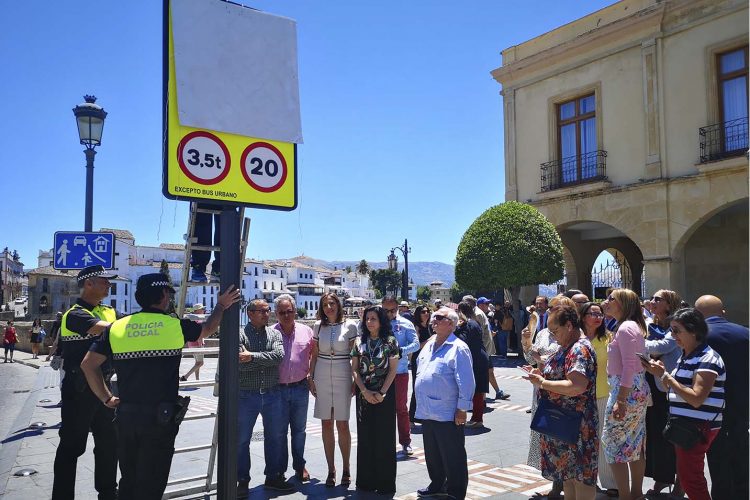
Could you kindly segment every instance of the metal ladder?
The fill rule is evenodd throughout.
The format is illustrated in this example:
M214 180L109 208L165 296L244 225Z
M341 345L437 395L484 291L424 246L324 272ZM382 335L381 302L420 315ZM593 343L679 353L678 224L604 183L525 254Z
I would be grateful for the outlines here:
M218 435L218 405L216 410L200 413L186 415L182 422L213 418L214 423L211 443L198 445L175 448L174 454L188 453L205 450L210 450L208 465L206 474L197 475L174 479L167 482L168 487L201 481L204 484L188 487L169 489L163 493L162 499L168 499L210 492L217 489L217 483L213 481L216 459ZM178 317L183 318L186 306L187 288L191 286L206 286L208 282L195 282L189 280L191 268L190 264L193 251L218 251L219 247L211 245L197 245L197 239L194 235L197 213L221 214L221 209L214 209L198 208L197 203L191 201L187 236L185 247L185 259L183 267L176 310ZM242 221L240 248L239 286L241 289L244 270L244 258L248 244L250 225L250 219L244 216L244 208L241 208L239 214ZM182 350L182 356L190 356L194 354L214 355L219 356L219 347L205 347L203 348L187 348ZM209 380L189 381L179 383L179 389L217 386L219 381Z

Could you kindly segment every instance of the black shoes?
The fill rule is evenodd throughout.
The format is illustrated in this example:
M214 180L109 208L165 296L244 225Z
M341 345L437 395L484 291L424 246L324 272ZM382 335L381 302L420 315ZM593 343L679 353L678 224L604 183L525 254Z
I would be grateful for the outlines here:
M291 492L295 491L294 486L287 482L283 474L274 477L272 476L267 476L264 484L264 488L284 492Z

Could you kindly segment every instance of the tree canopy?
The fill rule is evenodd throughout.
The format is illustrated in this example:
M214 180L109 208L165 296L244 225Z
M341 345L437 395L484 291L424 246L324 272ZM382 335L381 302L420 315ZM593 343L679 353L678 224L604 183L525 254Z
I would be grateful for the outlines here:
M417 297L418 299L426 302L430 300L432 293L432 291L429 286L424 286L421 285L417 286Z
M369 273L371 268L366 260L362 259L356 266L356 270L359 274L366 275Z
M395 270L389 269L375 269L370 272L370 278L373 288L381 292L381 297L387 295L387 291L394 292L401 286L401 273Z
M461 288L472 290L495 290L555 282L563 276L564 268L562 243L554 226L536 208L523 203L512 201L489 208L475 220L465 232L457 250L455 276Z

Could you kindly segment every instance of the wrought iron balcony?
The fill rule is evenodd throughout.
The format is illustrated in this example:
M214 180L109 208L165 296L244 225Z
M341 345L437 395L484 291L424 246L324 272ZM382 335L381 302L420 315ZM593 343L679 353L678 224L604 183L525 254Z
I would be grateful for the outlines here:
M720 160L725 158L739 156L747 154L748 150L748 118L746 117L704 127L699 129L700 143L700 162L705 163Z
M607 151L597 150L582 154L548 162L541 164L541 188L543 192L579 184L606 180L606 163Z

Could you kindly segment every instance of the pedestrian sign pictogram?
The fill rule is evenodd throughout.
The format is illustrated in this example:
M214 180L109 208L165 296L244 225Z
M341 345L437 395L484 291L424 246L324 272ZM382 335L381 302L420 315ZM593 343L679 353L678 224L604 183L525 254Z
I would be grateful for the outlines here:
M163 193L168 198L233 205L241 205L280 210L293 210L297 203L297 142L301 142L296 64L296 28L293 21L225 2L205 1L174 2L167 0L169 22L165 41L164 96L166 105ZM195 33L195 19L201 19L207 32ZM206 75L216 75L219 70L222 78L207 78ZM251 133L265 134L255 138Z
M67 232L59 231L54 234L53 268L60 270L77 270L93 265L101 265L107 269L112 269L114 265L115 235L111 232Z

